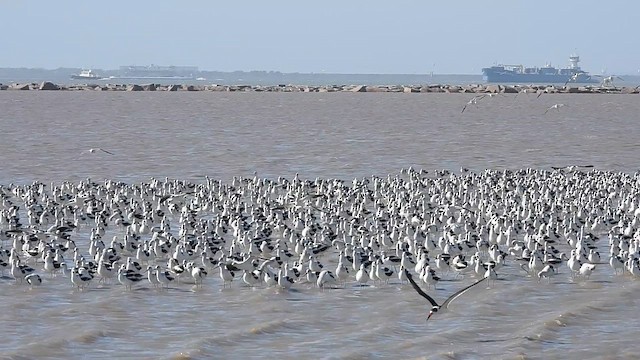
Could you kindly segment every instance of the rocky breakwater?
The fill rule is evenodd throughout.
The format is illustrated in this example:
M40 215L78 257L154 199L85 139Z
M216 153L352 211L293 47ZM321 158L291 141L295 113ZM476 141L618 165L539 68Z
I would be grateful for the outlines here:
M295 85L291 84L269 85L223 85L217 84L201 85L179 84L168 85L164 84L75 84L65 85L44 81L40 83L22 83L0 84L0 90L33 90L56 91L190 91L233 92L384 92L407 93L536 93L554 94L559 93L604 94L640 94L640 87L584 86L530 85L507 85L485 84L451 85L434 84L412 85Z

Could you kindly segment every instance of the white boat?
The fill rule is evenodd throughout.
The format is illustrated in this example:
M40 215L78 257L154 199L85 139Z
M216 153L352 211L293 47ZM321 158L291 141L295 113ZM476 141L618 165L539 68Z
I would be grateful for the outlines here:
M71 75L72 80L73 79L86 80L98 80L103 79L103 77L96 74L91 70L82 70L79 74L75 74Z

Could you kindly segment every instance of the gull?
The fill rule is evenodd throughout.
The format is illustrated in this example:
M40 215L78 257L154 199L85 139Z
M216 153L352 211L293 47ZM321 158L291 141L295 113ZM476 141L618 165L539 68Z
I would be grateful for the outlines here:
M428 295L416 284L408 270L405 269L405 274L408 280L416 291L420 295L426 299L431 303L432 307L427 318L427 322L433 314L437 312L442 308L447 309L449 304L454 300L460 296L473 287L479 284L486 279L483 278L471 284L456 292L450 296L440 305L432 298Z
M115 155L114 153L109 151L102 148L91 148L87 151L90 153L94 153L98 151L102 151L103 152L111 155Z
M576 82L579 76L579 73L575 73L565 82L564 86L565 86L570 82Z
M483 98L487 96L487 94L481 94L483 95L479 95L475 96L466 103L461 112L462 113L464 112L467 107L467 106L472 104L477 106L477 102Z
M560 108L567 105L560 103L556 104L555 104L548 108L546 110L544 113L545 115L549 110L556 109L558 112Z
M605 76L607 77L602 76L602 79L601 86L612 86L613 84L614 79L618 79L622 81L624 81L624 79L619 76L613 75L609 76ZM595 75L599 77L601 76L599 75Z
M102 148L90 148L90 149L82 151L80 155L77 159L84 154L90 153L88 154L94 154L98 152L102 152L113 156L116 155L116 154L110 151L106 150Z

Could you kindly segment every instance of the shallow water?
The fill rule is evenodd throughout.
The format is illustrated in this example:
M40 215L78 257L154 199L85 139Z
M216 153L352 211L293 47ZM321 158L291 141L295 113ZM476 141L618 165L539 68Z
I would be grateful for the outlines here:
M234 176L285 177L349 179L398 173L401 168L448 169L511 169L590 164L599 169L634 173L638 168L640 98L636 95L515 95L488 97L460 112L472 94L202 93L0 92L0 129L3 153L0 169L0 184L110 178L131 183L166 177L202 182L205 176L228 181ZM588 281L571 281L567 267L548 284L528 278L513 262L500 270L500 280L490 288L476 288L453 303L451 310L424 321L429 307L411 288L398 282L361 288L350 282L345 288L320 290L306 284L296 284L290 292L266 287L245 288L237 281L224 290L219 276L209 276L201 289L188 284L175 285L168 291L157 291L140 284L129 293L119 284L91 286L87 291L75 291L66 277L45 278L42 287L32 289L15 283L11 277L0 278L0 321L4 325L0 353L7 358L174 358L182 356L197 358L462 358L592 358L599 357L634 358L639 329L633 325L637 320L639 282L614 274L607 264L600 265ZM441 300L472 280L448 276L430 294ZM87 228L74 235L80 249L86 249ZM543 114L554 103L565 103L566 107ZM102 148L115 154L86 152L90 148ZM608 254L606 241L600 241L600 254Z

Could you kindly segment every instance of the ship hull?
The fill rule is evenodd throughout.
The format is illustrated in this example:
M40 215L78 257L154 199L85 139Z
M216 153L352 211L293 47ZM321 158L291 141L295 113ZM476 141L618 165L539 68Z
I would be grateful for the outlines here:
M101 77L94 77L86 76L74 75L70 75L71 79L80 80L99 80L104 79Z
M483 72L483 81L490 83L545 83L550 84L554 83L563 84L567 82L578 83L597 83L598 81L594 79L589 75L583 74L579 75L576 80L571 80L571 75L565 75L561 74L553 75L527 74L492 73L488 72Z

